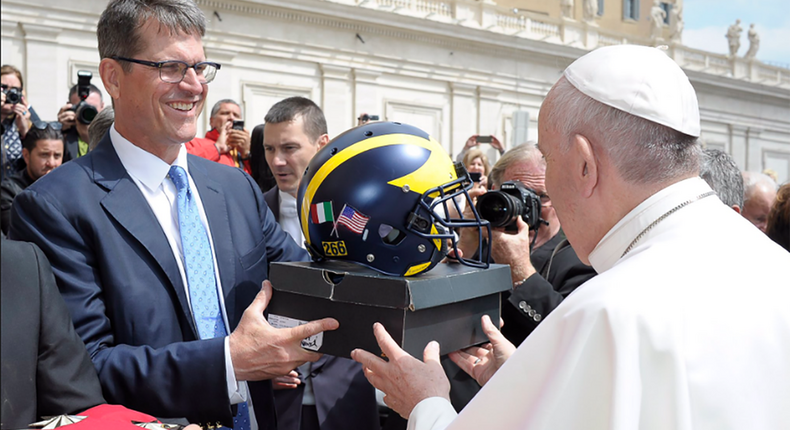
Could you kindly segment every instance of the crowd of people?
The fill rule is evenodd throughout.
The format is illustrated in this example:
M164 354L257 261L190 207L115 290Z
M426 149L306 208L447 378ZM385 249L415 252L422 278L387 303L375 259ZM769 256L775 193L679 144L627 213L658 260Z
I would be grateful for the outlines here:
M780 186L764 173L742 172L726 152L699 148L700 121L695 92L683 71L657 48L620 46L597 49L571 64L548 94L539 114L539 139L508 148L494 136L472 135L456 158L470 201L449 206L447 218L480 219L476 203L485 195L515 182L529 190L540 206L540 222L530 225L520 216L510 228L456 229L457 254L510 266L512 289L502 295L501 325L484 316L482 327L491 343L439 357L437 344L429 343L421 360L403 352L379 323L372 328L386 359L358 349L348 359L302 349L301 340L339 327L331 316L289 328L273 328L263 314L274 292L267 276L271 261L309 261L297 200L300 181L312 159L331 141L323 111L312 100L296 96L277 102L251 133L237 101L224 97L207 112L211 129L201 138L195 132L211 81L220 76L221 65L204 58L205 16L191 0L110 0L97 25L101 80L111 102L93 85L75 84L65 105L47 121L26 101L21 71L2 65L2 358L2 428L22 428L45 416L77 413L108 402L173 423L208 428L312 430L369 429L743 428L772 429L790 423L790 316L783 307L790 295L785 269L790 263L790 183ZM492 166L481 146L486 143L501 154ZM362 113L359 127L379 118Z

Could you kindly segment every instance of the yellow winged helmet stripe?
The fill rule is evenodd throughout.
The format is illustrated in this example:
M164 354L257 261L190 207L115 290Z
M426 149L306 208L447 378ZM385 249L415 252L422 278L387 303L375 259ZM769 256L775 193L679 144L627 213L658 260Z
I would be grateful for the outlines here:
M388 134L369 138L348 147L328 159L313 176L308 185L302 202L301 219L301 224L304 236L308 244L311 244L308 227L309 214L313 197L322 183L334 169L355 156L372 149L392 145L412 145L430 150L430 156L422 166L414 171L402 177L395 179L387 183L400 188L407 184L411 191L422 194L429 189L456 179L455 171L451 160L437 142L431 138L427 140L421 137L409 134Z

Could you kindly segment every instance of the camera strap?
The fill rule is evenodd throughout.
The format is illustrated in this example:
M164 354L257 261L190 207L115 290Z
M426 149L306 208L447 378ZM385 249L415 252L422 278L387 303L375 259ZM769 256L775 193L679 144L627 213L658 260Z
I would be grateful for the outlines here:
M540 275L545 279L548 280L549 275L554 257L561 251L566 247L571 246L567 239L563 239L553 250L548 262L543 270Z

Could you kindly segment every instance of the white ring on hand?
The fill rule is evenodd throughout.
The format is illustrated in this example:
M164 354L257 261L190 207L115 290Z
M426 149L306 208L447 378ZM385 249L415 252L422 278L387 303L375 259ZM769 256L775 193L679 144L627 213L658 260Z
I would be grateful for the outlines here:
M474 362L474 366L475 365L479 364L482 360L481 358L476 358L478 359Z

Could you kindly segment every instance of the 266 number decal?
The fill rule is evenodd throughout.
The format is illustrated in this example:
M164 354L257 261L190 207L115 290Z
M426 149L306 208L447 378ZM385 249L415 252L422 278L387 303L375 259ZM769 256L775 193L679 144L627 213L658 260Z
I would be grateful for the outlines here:
M336 241L334 242L322 242L323 252L328 256L347 256L347 249L344 241Z

